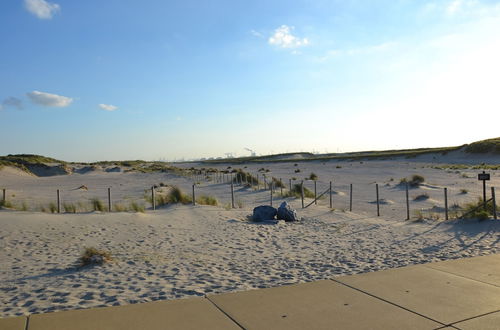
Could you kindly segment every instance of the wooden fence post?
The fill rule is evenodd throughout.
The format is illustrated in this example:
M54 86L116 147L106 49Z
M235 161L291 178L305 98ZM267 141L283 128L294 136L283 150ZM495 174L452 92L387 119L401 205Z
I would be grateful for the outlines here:
M192 187L192 203L194 207L196 205L195 192L195 184L193 184Z
M304 183L302 179L301 184L301 196L302 208L304 208L304 185L303 187Z
M231 184L231 202L232 208L235 208L234 199L234 187L232 181Z
M270 191L270 206L273 206L273 182L270 183L271 187L269 188L271 188Z
M112 212L111 199L111 189L112 188L108 187L108 212Z
M379 195L379 186L377 182L376 187L376 196L377 212L377 216L380 216L380 212Z
M3 189L3 196L2 201L5 202L6 200L6 189Z
M317 182L318 181L314 180L314 191L315 205L317 205Z
M280 194L282 198L283 196L283 183L281 178L279 179L280 183Z
M498 219L497 216L496 198L495 195L495 188L493 187L491 187L492 200L493 208L493 216L496 221Z
M330 181L329 185L330 189L328 190L330 190L329 195L329 202L330 208L333 208L332 192L332 182Z
M354 185L350 184L350 203L349 209L352 213L352 200L353 186Z
M410 219L410 215L409 200L409 191L408 182L406 182L406 205L407 215L406 220L409 220Z
M444 188L444 192L445 206L445 219L447 220L449 219L448 212L448 199L447 188Z
M289 190L292 191L292 179L289 179Z
M154 187L155 186L151 187L152 201L152 209L155 210L156 210L155 192Z
M60 213L61 209L60 204L60 191L61 190L57 189L57 213Z

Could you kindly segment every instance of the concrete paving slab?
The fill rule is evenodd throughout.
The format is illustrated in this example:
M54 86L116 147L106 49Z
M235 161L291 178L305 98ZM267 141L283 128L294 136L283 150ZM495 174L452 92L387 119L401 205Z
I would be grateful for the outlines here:
M500 311L498 312L479 317L465 321L452 324L456 327L462 330L496 330L500 329Z
M204 329L224 329L233 330L240 329L237 325L215 307L211 302L204 298L195 298L169 301L162 301L140 304L69 311L31 315L29 321L29 330L89 330L104 329L108 330L169 329L195 330Z
M358 329L435 329L443 325L430 320L365 294L329 280L265 289L208 296L207 297L245 329L271 329L275 330L312 329L341 329L345 330Z
M500 254L494 254L492 255L444 261L443 262L431 263L422 265L426 267L448 272L457 275L495 285L500 287Z
M0 318L0 329L3 330L25 330L27 319L27 317L10 317L8 318Z
M462 320L499 310L500 306L500 288L495 286L425 267L420 265L370 273L335 278L335 281L341 282L407 309L448 325Z

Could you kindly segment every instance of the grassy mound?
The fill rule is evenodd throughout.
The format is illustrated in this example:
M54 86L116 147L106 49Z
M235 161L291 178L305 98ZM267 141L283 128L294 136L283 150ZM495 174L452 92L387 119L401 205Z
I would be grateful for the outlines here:
M470 153L489 153L500 154L500 136L499 138L495 138L478 141L470 144L466 146L465 151L465 152Z

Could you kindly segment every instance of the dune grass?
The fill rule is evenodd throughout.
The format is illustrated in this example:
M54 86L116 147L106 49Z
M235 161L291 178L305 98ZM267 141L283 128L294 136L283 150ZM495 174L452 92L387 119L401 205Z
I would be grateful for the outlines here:
M465 152L470 153L489 153L500 154L500 137L496 138L495 138L483 140L475 142L474 142L466 146L465 151Z
M207 205L216 206L218 205L218 201L215 197L211 196L203 195L196 198L196 203L200 205Z
M105 263L107 263L113 260L113 259L110 253L106 251L97 249L98 248L92 247L86 247L83 252L82 256L79 259L79 266L81 267L93 265L101 265Z
M105 211L105 207L102 201L98 198L93 198L90 200L92 208L94 211L98 211L103 212Z
M472 219L485 220L490 218L493 214L493 205L492 201L487 202L485 210L483 207L484 203L482 198L477 198L479 199L475 202L466 203L462 209L462 217L466 215L468 219Z
M301 198L301 184L294 184L293 186L292 184L292 189L291 191L287 191L284 195L286 197L290 197ZM314 193L310 190L304 186L304 197L309 198L314 198Z

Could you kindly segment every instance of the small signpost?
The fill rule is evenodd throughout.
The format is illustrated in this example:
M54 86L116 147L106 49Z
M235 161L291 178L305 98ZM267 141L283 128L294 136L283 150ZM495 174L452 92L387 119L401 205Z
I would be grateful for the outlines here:
M483 198L484 210L488 209L487 208L486 191L486 181L489 181L490 179L490 174L483 171L483 172L478 174L478 179L479 181L483 181Z

